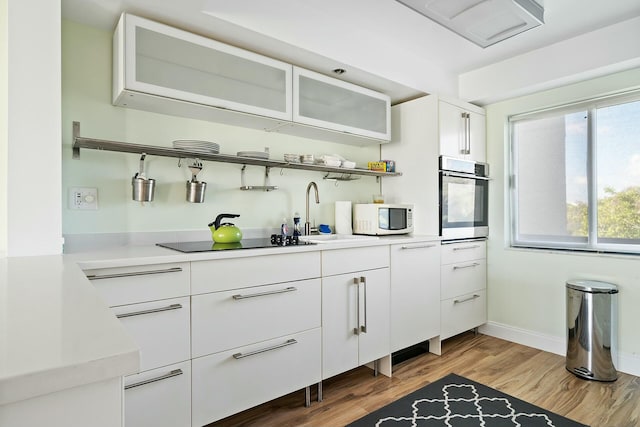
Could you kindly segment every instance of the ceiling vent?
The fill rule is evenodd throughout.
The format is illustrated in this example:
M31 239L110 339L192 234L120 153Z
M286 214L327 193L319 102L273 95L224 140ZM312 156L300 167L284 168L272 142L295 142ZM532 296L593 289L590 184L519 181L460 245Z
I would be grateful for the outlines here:
M400 3L427 17L476 44L484 48L540 25L544 23L544 9L535 0L396 0Z

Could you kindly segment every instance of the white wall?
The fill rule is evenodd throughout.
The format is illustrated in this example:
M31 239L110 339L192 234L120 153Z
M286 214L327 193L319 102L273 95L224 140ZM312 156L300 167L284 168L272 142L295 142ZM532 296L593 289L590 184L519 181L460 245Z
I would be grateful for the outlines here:
M561 354L565 353L565 282L570 279L588 278L612 282L619 286L619 348L621 355L619 369L640 376L640 312L640 257L572 253L508 248L509 224L507 190L508 159L507 120L509 115L525 112L640 86L640 68L624 72L487 106L487 155L492 171L492 180L490 190L490 225L491 233L488 245L488 302L489 326L484 330L492 334Z
M3 171L7 171L8 135L7 131L8 99L8 49L7 0L0 0L0 131L0 226L0 258L6 256L7 246L7 174Z
M80 134L86 137L169 147L175 139L199 139L217 142L221 145L221 153L230 154L245 150L260 150L269 147L272 158L283 159L283 153L339 154L356 161L361 168L368 161L379 160L379 145L363 148L267 132L116 107L111 104L111 33L63 20L62 33L63 82L62 117L63 146L62 150L63 234L110 233L153 231L207 230L207 224L221 212L241 214L234 222L242 228L278 227L285 216L291 225L294 211L305 214L305 192L308 182L315 181L319 186L320 205L312 205L310 211L317 224L334 222L334 200L370 201L373 194L379 192L379 184L374 177L363 177L359 180L338 183L323 180L323 174L307 171L271 169L271 183L280 187L273 192L239 191L241 166L207 161L198 178L208 183L204 204L192 204L185 202L185 184L191 173L184 165L178 169L178 159L147 156L146 175L157 180L155 201L142 205L131 200L131 179L139 165L139 155L81 149L81 160L71 159L72 121L81 122ZM95 211L70 210L67 206L68 188L73 186L98 187L99 209ZM263 185L264 167L247 167L247 185Z
M3 37L8 43L6 60L2 60L2 68L7 70L6 76L8 89L2 98L6 105L6 112L0 110L6 121L6 143L0 143L0 151L6 152L6 168L2 169L0 196L6 200L6 215L0 223L3 234L6 230L6 255L11 256L53 254L60 253L62 249L61 230L60 185L61 158L60 153L60 82L61 78L60 55L60 0L39 0L26 2L19 0L5 0L7 23L1 27L7 32Z

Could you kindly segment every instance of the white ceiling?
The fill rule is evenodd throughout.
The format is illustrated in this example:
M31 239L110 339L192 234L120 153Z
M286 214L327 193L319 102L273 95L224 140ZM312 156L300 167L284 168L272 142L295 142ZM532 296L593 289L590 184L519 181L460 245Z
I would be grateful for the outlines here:
M455 34L393 0L62 0L63 18L112 31L121 12L125 11L162 22L329 75L332 69L340 67L348 71L339 78L357 83L388 93L395 102L425 93L436 93L460 98L458 76L472 74L477 70L534 52L540 52L554 45L640 16L640 0L544 0L545 24L484 49ZM632 45L634 58L640 47L640 41L631 39L624 42ZM573 52L574 55L591 56L597 54L585 46L583 52ZM626 61L628 66L637 66L636 61ZM496 95L497 100L509 94Z

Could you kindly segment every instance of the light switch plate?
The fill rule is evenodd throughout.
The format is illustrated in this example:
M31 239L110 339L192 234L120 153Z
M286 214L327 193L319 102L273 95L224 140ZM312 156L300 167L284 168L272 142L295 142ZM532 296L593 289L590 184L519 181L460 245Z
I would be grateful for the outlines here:
M68 202L68 208L74 210L98 210L98 193L97 188L83 187L72 187L69 189Z

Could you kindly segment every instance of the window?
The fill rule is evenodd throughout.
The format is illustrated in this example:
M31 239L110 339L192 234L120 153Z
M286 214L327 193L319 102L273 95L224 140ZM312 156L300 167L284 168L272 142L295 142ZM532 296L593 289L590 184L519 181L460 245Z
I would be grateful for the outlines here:
M512 246L640 253L640 94L613 97L510 117L511 153L511 177L510 181L512 236Z

